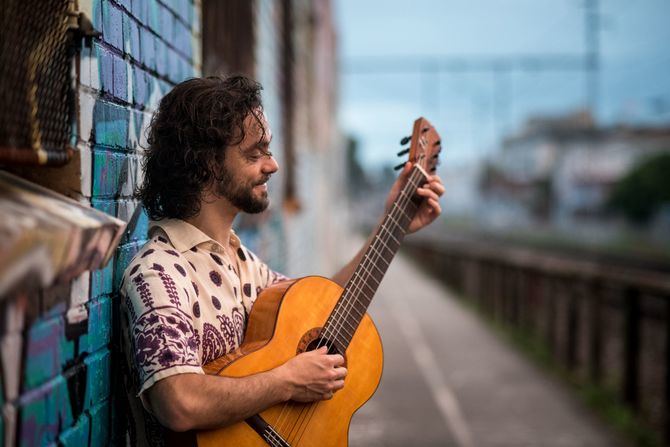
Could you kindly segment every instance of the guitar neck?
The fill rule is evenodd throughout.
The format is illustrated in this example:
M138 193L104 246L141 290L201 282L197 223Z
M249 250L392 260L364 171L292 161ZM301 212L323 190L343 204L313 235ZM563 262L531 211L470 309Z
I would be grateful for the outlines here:
M368 308L392 260L399 249L411 222L417 211L420 200L415 194L416 190L426 179L426 174L419 166L415 165L408 178L407 182L375 231L374 235L361 260L345 287L343 293L325 325L322 334L334 344L340 352L344 352L348 346L355 331Z

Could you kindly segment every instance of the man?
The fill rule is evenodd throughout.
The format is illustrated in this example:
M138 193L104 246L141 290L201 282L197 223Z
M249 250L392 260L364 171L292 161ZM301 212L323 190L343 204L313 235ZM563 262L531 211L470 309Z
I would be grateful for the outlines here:
M285 277L273 271L242 245L232 229L233 220L239 212L259 213L268 207L267 181L279 168L270 151L272 134L262 109L260 85L243 77L192 79L179 84L163 98L149 130L149 143L144 162L145 180L138 193L151 219L150 239L129 264L122 283L124 332L133 382L129 389L134 423L131 429L132 442L143 445L159 444L163 431L154 421L174 431L211 428L239 421L281 402L289 400L307 402L330 398L344 386L346 372L341 355L328 355L324 349L301 354L273 370L241 378L228 378L204 375L201 366L237 348L242 340L248 314L260 290ZM444 189L439 178L434 176L417 193L425 198L409 229L411 233L433 221L441 212L438 200ZM331 279L344 286L363 254L363 250ZM389 194L388 207L397 195L410 170L409 162Z

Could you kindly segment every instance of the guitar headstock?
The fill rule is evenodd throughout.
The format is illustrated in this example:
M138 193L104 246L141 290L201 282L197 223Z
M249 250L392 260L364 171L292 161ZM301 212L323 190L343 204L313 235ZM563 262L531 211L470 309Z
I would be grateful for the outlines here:
M406 137L401 140L401 146L410 142L410 147L399 152L399 156L409 153L407 160L421 167L427 174L433 174L437 167L439 154L441 150L441 141L440 136L432 124L426 119L422 117L415 120L411 137ZM404 166L405 162L395 167L399 170Z

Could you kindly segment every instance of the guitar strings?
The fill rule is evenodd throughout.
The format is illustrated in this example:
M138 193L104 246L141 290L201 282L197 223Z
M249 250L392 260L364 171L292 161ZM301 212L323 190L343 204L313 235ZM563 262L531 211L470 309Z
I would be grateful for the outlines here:
M384 225L389 222L402 231L404 236L405 230L398 222L401 216L393 216L399 212L411 221L412 217L408 216L399 205L406 206L411 200L419 182L423 179L423 174L418 169L413 171L408 180L408 185L411 185L412 191L411 195L406 191L410 191L405 187L401 192L399 198L394 201L391 212L387 215L391 220L382 222L381 227L387 230L386 236L378 234L374 236L388 248L387 242L392 238L398 243L400 243ZM330 335L337 339L341 334L344 329L343 322L347 322L352 329L356 330L348 321L351 311L355 309L355 300L350 299L350 294L342 297L343 300L348 300L341 312L334 315L332 327L338 327L337 332L330 330ZM292 428L288 438L292 435L296 425L298 425L299 442L304 434L316 408L317 402L303 408ZM360 264L365 272L372 277L368 264L376 268L376 262L383 258L383 254L372 246L372 251L367 253L365 257ZM362 293L364 283L356 270L352 279L352 287L348 289L353 291ZM356 309L357 316L362 317L365 312L362 314ZM418 178L413 178L418 171L419 173ZM317 349L322 346L323 340L318 345ZM305 428L301 431L304 422L306 422ZM307 410L307 415L303 416L304 411ZM353 338L353 334L346 334ZM384 241L384 236L388 237ZM378 268L381 273L385 273Z
M392 219L395 211L399 211L411 220L411 217L407 216L397 205L401 203L405 206L412 196L403 194L406 192L407 188L403 188L400 194L400 197L394 201L392 210L387 216L392 220L392 224L401 229L404 234L405 230L398 223L396 219ZM350 300L346 301L348 309L347 307L346 315L342 316L342 312L333 316L334 320L333 324L342 324L342 322L347 322L355 334L356 329L347 319L355 308L355 300ZM380 252L376 251L374 246L372 246L373 251L367 254L366 255L367 260L364 259L361 265L368 275L372 273L364 266L364 262L378 262L383 256ZM305 406L308 408L303 408L298 416L298 420L295 421L287 438L288 440L293 432L298 421L302 422L298 427L299 432L305 418L302 416L306 409L308 414L314 412L316 404ZM363 293L363 286L371 287L362 282L357 270L355 271L352 280L352 285L353 287L347 290L353 290L359 293ZM279 432L284 432L284 415L286 414L286 410L292 406L290 402L287 402L283 407L278 418L274 425ZM383 235L378 234L375 236L377 240L381 241L386 248L389 249L387 243L392 238L396 243L400 243L393 235L391 231L388 231L386 241L384 241ZM420 181L423 177L423 174L416 179L413 179L414 176L418 170L414 170L408 179L408 184L412 185L412 191L415 192L415 188L419 185L414 184L416 180ZM343 324L338 330L335 336L336 339L344 328ZM324 340L322 339L317 347L317 349L323 346L322 344ZM362 318L365 312L361 313L357 311L358 316ZM348 300L348 295L343 297L343 300ZM424 146L423 141L420 141L420 146ZM382 222L382 228L386 224L386 222ZM353 338L353 333L348 335ZM384 272L377 268L383 274ZM373 260L376 255L377 259ZM285 416L288 418L289 413ZM355 283L357 279L359 283ZM308 420L311 419L311 414ZM423 154L420 159L424 157ZM333 332L331 329L331 336Z
M402 207L405 207L411 199L415 190L418 185L414 183L416 180L421 181L423 177L421 176L416 179L412 179L413 176L410 176L410 180L408 182L411 186L412 195L405 195L405 191L410 191L405 188L401 193L400 200L396 200L393 205L397 209L393 209L389 216L391 219L391 223L404 232L405 230L399 225L397 220L393 218L394 213L397 211L404 214L401 207L397 206L402 203ZM298 444L306 431L308 425L316 409L318 402L313 405L313 407L308 409L308 415L304 417L302 415L302 411L299 417L301 417L300 423L298 428L298 432L301 432L298 440ZM370 262L378 262L383 255L382 253L377 251L372 251L365 261L360 263L364 271L370 276L371 272L367 267ZM352 290L358 289L359 292L363 290L361 286L366 284L362 280L361 276L359 276L352 281ZM348 310L348 311L344 317L342 315L338 315L339 319L346 318L350 315L350 311L355 308L354 305L355 304L352 300ZM387 232L386 236L391 237L395 240L391 232ZM377 235L379 240L383 241L383 235ZM386 221L382 223L382 228L386 229L385 225ZM390 241L387 237L386 243ZM358 280L358 283L354 283L354 281ZM359 316L363 316L358 312L357 312ZM377 259L374 259L376 255ZM355 276L356 274L359 272L355 272ZM303 422L304 424L304 430L303 427ZM400 242L396 240L396 242Z
M392 210L388 215L393 225L402 231L404 236L405 231L398 221L393 215L398 211L408 217L403 211L401 207L405 207L410 202L418 184L422 179L422 173L418 170L414 170L408 182L412 189L412 195L404 193L409 189L403 189L400 194L399 200L393 201ZM323 333L329 336L324 339L333 338L337 339L341 334L344 327L341 321L347 321L353 309L355 309L356 300L350 298L351 293L342 298L346 303L339 314L334 316L332 327L337 328L337 332L329 328L331 333ZM365 255L360 264L365 273L377 282L377 287L380 283L372 275L371 270L367 269L368 265L374 266L383 258L383 254L375 249L372 242L371 245L372 250ZM356 270L352 279L352 292L363 293L362 287L365 285ZM392 237L391 230L385 228L386 220L380 226L387 230L386 236ZM377 233L375 236L378 240L383 241L383 234ZM415 179L411 179L417 171L421 175ZM385 244L390 240L387 237ZM386 272L377 269L383 274ZM363 316L358 311L358 316ZM352 337L354 334L346 334Z
M419 182L423 179L423 173L418 169L414 169L408 178L406 186L402 189L398 198L393 202L392 209L386 217L398 228L403 232L403 237L406 230L398 223L400 216L396 220L394 217L394 213L398 211L408 217L410 222L412 218L408 216L404 213L403 209L411 200L415 192ZM382 273L382 279L385 272L380 270L376 265L380 259L383 259L383 255L379 252L375 253L374 240L370 245L372 252L366 253L367 261L364 257L360 264L371 279L374 279L370 271L366 268L365 262L372 263L370 264ZM346 304L347 311L345 316L337 315L333 318L338 318L343 319L348 322L347 318L349 317L351 311L357 302L354 300L349 300ZM393 235L392 231L385 228L386 219L382 222L381 227L387 230L386 235L394 239L399 245L400 243ZM341 326L336 333L334 338L338 338L344 326ZM361 284L356 287L358 292L362 292L362 287L366 284ZM377 239L383 241L382 237L380 237L380 231L375 236ZM419 144L423 149L424 142L420 140ZM418 171L419 177L413 180L413 178ZM423 160L424 155L420 155L419 161ZM372 260L373 255L377 255L377 259ZM352 278L352 286L353 284L356 278ZM377 286L380 284L381 280L379 282L375 281ZM343 301L349 298L347 297L343 297ZM359 272L356 269L354 276ZM384 243L389 242L388 238ZM353 333L349 335L353 338ZM407 185L411 185L411 189ZM356 328L353 328L355 333ZM360 282L360 275L358 279ZM402 208L398 205L401 204ZM363 317L360 313L359 316ZM388 268L389 263L387 263ZM333 335L331 330L331 335Z

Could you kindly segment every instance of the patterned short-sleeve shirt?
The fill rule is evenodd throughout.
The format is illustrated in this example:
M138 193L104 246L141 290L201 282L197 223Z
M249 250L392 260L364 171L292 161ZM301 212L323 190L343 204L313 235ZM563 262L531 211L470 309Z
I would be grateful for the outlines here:
M260 290L286 277L273 271L242 244L236 235L231 231L228 250L194 226L182 220L166 219L150 224L150 239L135 256L126 269L121 286L123 331L134 395L140 395L159 380L176 374L187 373L203 374L203 365L237 348L242 341L248 314ZM137 444L144 444L137 438Z

